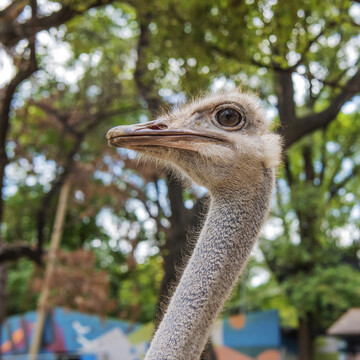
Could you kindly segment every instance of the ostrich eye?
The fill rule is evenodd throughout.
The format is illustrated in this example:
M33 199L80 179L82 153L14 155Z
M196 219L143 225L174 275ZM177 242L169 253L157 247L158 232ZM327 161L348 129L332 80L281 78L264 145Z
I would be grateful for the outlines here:
M239 112L232 108L224 108L217 112L215 116L216 120L221 126L226 127L235 127L239 125L242 121L243 117Z

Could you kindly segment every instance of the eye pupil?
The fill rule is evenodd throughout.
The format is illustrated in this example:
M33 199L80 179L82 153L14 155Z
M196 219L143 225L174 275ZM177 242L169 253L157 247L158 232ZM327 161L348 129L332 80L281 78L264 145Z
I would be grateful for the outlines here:
M227 127L234 127L240 124L242 120L242 117L240 113L234 109L230 108L226 108L221 110L217 113L215 117L217 122L222 126Z

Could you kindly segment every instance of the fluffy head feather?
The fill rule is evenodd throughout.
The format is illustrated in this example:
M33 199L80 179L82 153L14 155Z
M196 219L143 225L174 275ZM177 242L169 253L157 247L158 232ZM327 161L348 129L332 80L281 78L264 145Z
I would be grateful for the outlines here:
M269 124L266 120L258 98L253 95L234 90L225 92L220 92L197 99L173 111L161 116L157 120L144 124L117 127L110 130L107 136L110 144L114 146L131 148L137 151L148 159L149 157L171 166L191 179L195 182L212 190L226 185L227 188L238 187L249 181L257 181L264 168L276 168L281 160L282 141L280 136L269 131ZM239 116L239 123L232 126L219 122L219 115L226 121L226 115L231 120L231 116Z

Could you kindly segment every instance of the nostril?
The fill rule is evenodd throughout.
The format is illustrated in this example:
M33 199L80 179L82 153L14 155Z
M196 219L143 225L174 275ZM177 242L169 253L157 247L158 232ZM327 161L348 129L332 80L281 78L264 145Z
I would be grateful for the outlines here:
M155 130L163 130L168 128L168 126L164 124L160 123L159 124L155 124L147 127L148 129Z

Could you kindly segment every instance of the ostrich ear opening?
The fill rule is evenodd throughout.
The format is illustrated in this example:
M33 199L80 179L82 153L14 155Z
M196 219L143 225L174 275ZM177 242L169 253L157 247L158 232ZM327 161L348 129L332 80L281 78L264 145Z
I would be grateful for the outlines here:
M272 133L270 134L262 135L261 138L263 147L264 161L264 166L267 168L277 168L281 164L282 158L283 141L281 136L277 134Z

